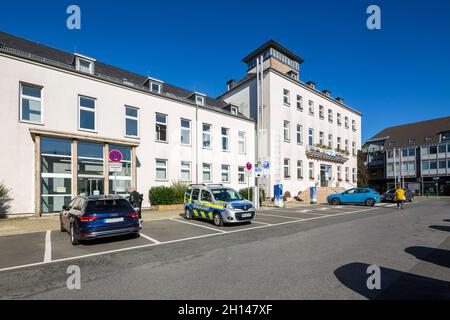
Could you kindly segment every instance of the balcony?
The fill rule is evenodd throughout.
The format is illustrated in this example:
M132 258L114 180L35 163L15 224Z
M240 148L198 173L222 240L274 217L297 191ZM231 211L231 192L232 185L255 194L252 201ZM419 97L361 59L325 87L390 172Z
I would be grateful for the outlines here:
M319 160L334 162L343 164L349 160L348 155L349 157L349 153L344 152L340 149L339 151L326 148L322 146L307 146L306 150L306 154L308 158Z

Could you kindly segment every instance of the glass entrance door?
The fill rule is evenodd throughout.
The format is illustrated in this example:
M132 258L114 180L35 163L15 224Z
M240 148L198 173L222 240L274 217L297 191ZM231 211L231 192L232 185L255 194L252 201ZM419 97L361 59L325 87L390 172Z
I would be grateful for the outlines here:
M103 195L104 193L104 179L102 178L91 178L87 177L85 178L79 178L78 181L78 194L82 196L94 196Z
M321 187L328 187L330 186L331 174L331 166L325 165L321 165L320 175L320 179Z

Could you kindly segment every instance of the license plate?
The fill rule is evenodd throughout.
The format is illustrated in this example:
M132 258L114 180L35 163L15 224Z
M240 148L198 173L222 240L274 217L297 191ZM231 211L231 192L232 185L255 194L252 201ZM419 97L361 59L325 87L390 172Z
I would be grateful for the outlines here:
M252 216L252 214L250 213L246 213L248 214L242 214L242 218L248 218Z
M114 223L123 222L124 220L124 218L115 218L111 219L105 219L104 222L107 223Z

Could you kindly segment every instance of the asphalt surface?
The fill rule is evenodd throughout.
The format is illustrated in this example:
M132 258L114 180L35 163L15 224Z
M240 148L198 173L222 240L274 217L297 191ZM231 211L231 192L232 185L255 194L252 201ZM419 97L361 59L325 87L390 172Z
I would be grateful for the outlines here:
M401 212L390 206L370 208L359 206L306 206L294 209L277 209L260 211L254 224L218 228L205 221L188 221L182 218L145 222L140 238L123 237L89 242L75 247L71 245L67 234L57 231L0 237L0 299L9 299L204 299L446 299L450 299L450 200L424 200L410 204ZM72 265L79 266L81 271L81 290L68 290L66 283L68 277L67 268ZM381 273L381 290L368 290L366 283L369 276L367 269L372 265L379 265Z

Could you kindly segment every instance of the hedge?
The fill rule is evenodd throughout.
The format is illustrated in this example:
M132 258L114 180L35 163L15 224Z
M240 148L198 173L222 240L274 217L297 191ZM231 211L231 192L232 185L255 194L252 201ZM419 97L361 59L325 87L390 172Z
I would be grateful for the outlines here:
M12 199L9 195L10 191L4 184L0 183L0 218L5 218L10 208L10 204L9 204L12 200Z
M152 187L149 191L149 200L152 205L165 205L184 204L184 196L186 188L186 184L175 182L170 187L160 186Z

